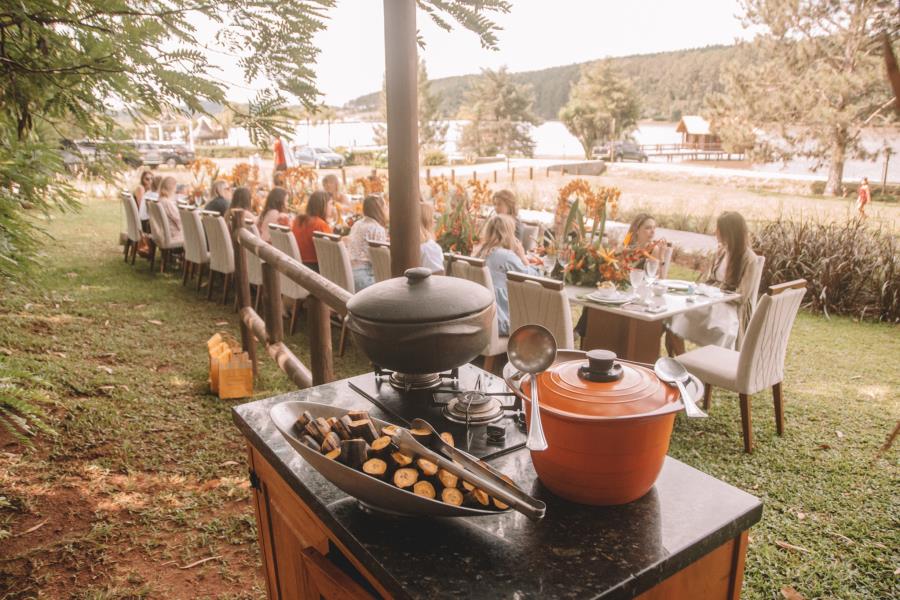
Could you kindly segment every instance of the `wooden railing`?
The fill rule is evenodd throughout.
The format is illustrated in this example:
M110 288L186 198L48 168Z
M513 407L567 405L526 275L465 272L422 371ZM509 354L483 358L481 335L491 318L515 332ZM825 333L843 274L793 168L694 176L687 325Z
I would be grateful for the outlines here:
M244 211L238 210L231 217L235 267L235 285L240 314L242 346L251 359L255 376L257 372L256 341L264 342L268 354L285 374L301 389L334 381L332 350L330 310L344 314L351 294L262 240L244 225ZM305 366L284 343L283 313L284 309L281 292L279 273L305 288L311 295L304 301L307 318L311 368ZM264 300L262 317L251 307L251 293L247 273L247 263L243 249L261 258Z

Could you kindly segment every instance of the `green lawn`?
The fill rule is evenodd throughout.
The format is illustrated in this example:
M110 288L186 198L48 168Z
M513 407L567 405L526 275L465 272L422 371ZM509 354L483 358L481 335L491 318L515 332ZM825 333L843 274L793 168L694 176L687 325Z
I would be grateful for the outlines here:
M259 562L241 438L230 421L230 405L207 394L205 340L218 329L238 333L235 313L180 286L180 278L148 274L146 262L126 266L114 241L120 228L119 205L110 201L93 201L79 214L56 218L36 288L8 287L0 293L0 392L40 396L55 434L39 434L30 450L0 432L0 590L11 590L5 597L84 598L263 598L263 585L255 570ZM900 414L900 338L897 327L801 315L793 331L785 380L786 436L776 437L770 395L761 393L753 403L756 453L743 454L737 398L717 391L709 421L677 421L671 455L760 497L765 502L763 521L751 530L744 590L745 598L781 598L781 588L791 586L807 598L886 598L898 594L898 556L897 447L880 459L875 455ZM259 398L292 389L270 361L263 361L257 389ZM366 370L365 359L350 346L344 359L334 358L338 377ZM304 335L291 337L291 345L308 365ZM209 556L217 558L192 568L180 569Z

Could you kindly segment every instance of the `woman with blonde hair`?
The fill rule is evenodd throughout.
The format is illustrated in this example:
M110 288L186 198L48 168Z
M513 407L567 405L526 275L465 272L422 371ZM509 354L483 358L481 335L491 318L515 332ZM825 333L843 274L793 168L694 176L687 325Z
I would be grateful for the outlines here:
M507 215L513 218L515 223L515 236L521 243L523 236L523 225L518 217L518 213L517 200L515 194L510 190L504 189L494 193L492 199L496 215Z
M373 241L383 242L387 240L385 208L383 197L377 195L370 195L365 197L362 208L363 212L363 217L354 223L349 234L343 239L347 244L353 273L355 290L359 291L372 285L375 281L368 242Z
M163 218L167 219L172 240L178 242L183 242L183 235L181 218L177 207L175 195L177 183L174 177L168 176L163 179L160 185L158 203L163 214Z
M444 274L443 253L442 249L435 239L434 226L434 207L432 204L420 201L420 262L421 266L429 268L433 274Z
M517 251L521 251L521 245L515 237L515 223L511 216L505 215L495 215L488 220L483 230L483 242L476 252L475 257L485 259L490 272L496 298L498 330L501 336L509 335L509 304L506 274L511 271L535 275L539 274L533 267L529 267Z

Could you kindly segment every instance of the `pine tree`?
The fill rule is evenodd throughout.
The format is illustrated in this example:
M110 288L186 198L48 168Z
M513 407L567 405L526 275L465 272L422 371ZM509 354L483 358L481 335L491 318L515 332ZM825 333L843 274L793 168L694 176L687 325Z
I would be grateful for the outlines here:
M844 2L783 2L775 0L744 0L742 4L748 25L764 30L749 45L747 59L732 64L724 73L725 91L710 97L708 104L712 126L729 149L753 148L753 154L766 160L805 157L829 167L825 195L841 194L845 160L850 156L865 158L869 155L860 144L863 127L880 122L887 118L892 95L884 83L880 36L885 30L897 30L896 3L877 0L856 0Z
M496 71L486 69L478 79L474 80L466 95L464 104L460 111L460 117L470 121L463 130L459 144L461 149L473 152L480 156L490 156L502 153L508 156L516 155L533 156L535 144L530 134L530 126L539 124L540 120L533 113L534 96L531 86L516 83L505 66Z
M572 86L568 103L560 110L559 117L570 133L577 138L583 147L586 158L591 158L591 152L596 143L610 136L615 140L635 129L640 115L640 108L638 100L630 81L624 78L606 60L583 67L578 83Z

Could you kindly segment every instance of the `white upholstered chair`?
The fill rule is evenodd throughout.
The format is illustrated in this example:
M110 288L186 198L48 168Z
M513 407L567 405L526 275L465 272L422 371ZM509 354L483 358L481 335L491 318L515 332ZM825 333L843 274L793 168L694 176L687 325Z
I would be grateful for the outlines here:
M202 273L203 265L209 262L209 255L205 236L197 209L188 206L179 208L184 236L183 281L183 285L194 276L194 271L198 271L198 284Z
M789 335L806 289L806 281L803 279L771 287L768 295L763 296L750 320L740 351L710 345L701 347L681 355L676 358L693 374L706 384L704 407L709 410L711 386L722 387L739 394L745 452L750 453L753 447L750 402L750 396L771 387L773 394L777 434L782 436L784 425L782 387L785 357Z
M510 331L514 331L523 325L534 324L542 325L552 333L559 349L575 349L571 310L568 298L564 290L564 283L557 280L518 273L510 272L506 274L510 309Z
M269 224L270 237L272 246L287 255L298 263L302 265L302 261L296 239L290 227L277 224ZM279 274L280 286L282 295L292 301L292 309L289 330L290 334L294 333L298 313L304 300L309 296L309 292L304 288L283 274Z
M672 243L668 242L663 250L661 263L658 275L659 279L664 279L668 278L668 271L672 260L674 249Z
M124 253L124 258L126 262L131 258L131 264L134 264L138 246L142 238L143 234L138 213L138 209L133 194L128 191L122 191L120 195L122 201L124 212L126 228L126 237Z
M489 270L484 260L466 256L451 254L449 258L449 266L448 275L470 280L487 288L493 297L495 293ZM508 337L499 335L497 319L492 320L491 328L490 341L481 354L484 358L483 368L487 371L492 371L497 356L505 354L507 350Z
M746 328L749 327L749 322L757 305L759 296L759 288L764 267L765 261L765 257L760 255L748 266L749 272L747 276L750 280L748 297L742 299L742 303L740 309L739 322L740 324L736 341L735 346L737 350L741 349Z
M348 249L341 240L340 236L316 231L313 240L316 251L320 274L327 279L351 293L355 293L355 284ZM339 356L343 356L346 338L346 315L340 315L341 327L339 346Z
M226 305L234 270L234 250L229 231L223 216L216 212L203 211L201 217L202 222L208 243L210 256L209 265L210 273L209 277L207 299L211 299L216 273L222 274L223 280L223 298L222 303Z
M160 248L161 258L160 272L164 272L166 266L173 254L183 248L183 240L174 238L170 229L169 222L157 200L143 200L148 203L148 210L151 233L151 238L156 248ZM153 270L155 262L155 248L151 248L151 271Z
M375 281L380 282L391 278L391 263L390 244L385 242L369 241L368 244L370 257L374 274Z

